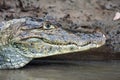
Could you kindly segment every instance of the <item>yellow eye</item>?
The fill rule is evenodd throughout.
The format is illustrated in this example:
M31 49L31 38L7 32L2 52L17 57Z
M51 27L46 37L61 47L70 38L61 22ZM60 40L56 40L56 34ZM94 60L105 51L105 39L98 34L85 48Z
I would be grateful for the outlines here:
M43 26L43 29L52 29L56 27L54 26L53 25L49 23L45 23Z

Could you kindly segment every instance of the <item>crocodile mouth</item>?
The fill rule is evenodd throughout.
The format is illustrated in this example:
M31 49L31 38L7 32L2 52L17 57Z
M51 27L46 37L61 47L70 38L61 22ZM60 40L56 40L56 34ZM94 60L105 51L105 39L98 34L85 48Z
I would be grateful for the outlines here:
M91 44L91 42L87 42L81 45L76 44L78 43L72 42L65 42L53 41L43 38L41 38L42 41L49 44L54 45L71 45L82 46L80 47L85 46Z
M35 43L36 41L37 43L37 40L40 40L45 43L52 45L57 45L55 46L59 45L57 46L61 45L65 46L70 45L74 45L80 47L82 47L92 44L89 40L89 42L86 42L80 45L74 42L67 42L53 41L45 38L37 37L29 37L27 38L21 39L21 41L25 41L28 40L33 41L31 40L36 39ZM38 42L39 42L40 41L38 41Z
M74 42L64 42L56 41L52 41L44 38L38 38L43 41L42 42L55 46L65 46L63 47L67 46L65 47L71 46L75 46L82 50L82 49L86 49L91 47L92 48L96 47L96 48L101 46L105 43L96 44L98 43L93 43L92 41L88 41L84 42L81 44L77 44L77 41L76 43Z

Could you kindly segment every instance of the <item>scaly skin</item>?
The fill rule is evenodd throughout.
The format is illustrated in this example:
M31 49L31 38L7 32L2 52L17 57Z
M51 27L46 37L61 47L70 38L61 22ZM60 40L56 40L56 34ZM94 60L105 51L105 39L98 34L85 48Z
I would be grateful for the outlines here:
M25 18L15 19L9 21L5 21L0 24L0 69L12 69L19 68L24 66L28 63L34 58L37 58L49 56L61 54L65 54L73 52L88 50L88 49L95 48L99 47L105 44L105 40L106 40L105 36L102 32L98 31L90 32L81 32L78 36L77 32L73 32L68 30L63 29L64 26L62 27L56 22L54 20L42 19L38 19L28 18L29 17Z

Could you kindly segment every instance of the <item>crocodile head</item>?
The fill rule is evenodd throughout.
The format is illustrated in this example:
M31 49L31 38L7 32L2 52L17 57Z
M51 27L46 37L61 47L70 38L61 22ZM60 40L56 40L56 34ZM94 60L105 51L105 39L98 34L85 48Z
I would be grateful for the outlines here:
M95 32L89 33L87 32L72 32L72 30L66 30L62 27L56 23L52 21L48 20L40 20L28 18L23 18L19 19L16 19L8 21L3 23L4 26L1 34L5 35L3 36L5 37L1 37L1 41L2 45L5 44L5 45L9 45L9 47L12 47L21 54L28 57L33 57L33 58L49 56L54 55L69 53L78 51L82 51L87 50L92 48L96 48L101 46L105 44L105 39L106 41L105 35L101 32L93 31ZM78 33L80 34L78 35L77 33ZM4 36L7 35L7 37Z

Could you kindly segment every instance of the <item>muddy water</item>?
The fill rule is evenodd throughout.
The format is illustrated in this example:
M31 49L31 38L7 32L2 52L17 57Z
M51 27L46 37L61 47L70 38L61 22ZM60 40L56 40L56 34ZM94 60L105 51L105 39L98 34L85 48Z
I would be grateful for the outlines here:
M53 61L37 61L37 62L30 64L29 64L25 67L21 69L15 70L0 70L0 80L120 80L120 61L108 61L102 62L104 61L100 62L92 61L87 62L89 61L72 62L68 62L58 61L57 62Z

